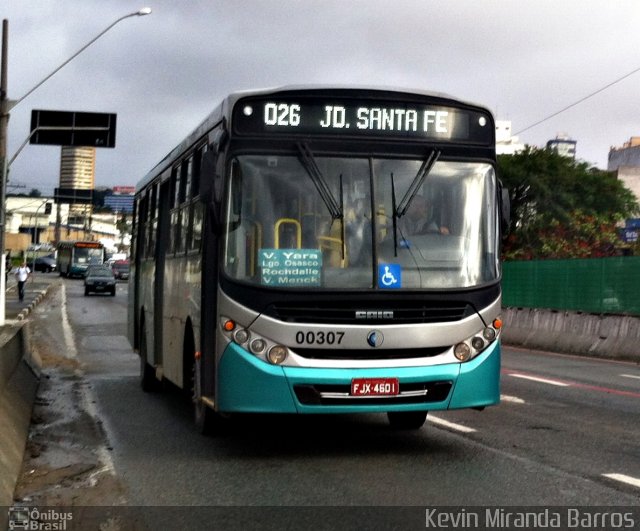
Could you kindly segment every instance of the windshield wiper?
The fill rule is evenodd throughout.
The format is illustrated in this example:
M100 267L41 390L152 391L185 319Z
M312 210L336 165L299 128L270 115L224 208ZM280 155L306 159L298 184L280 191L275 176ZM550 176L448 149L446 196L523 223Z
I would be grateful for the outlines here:
M397 219L404 216L416 195L433 166L437 161L441 153L439 150L433 150L422 164L399 205L396 204L396 200L395 185L393 173L391 173L392 199L392 219L393 229L394 251L394 256L397 257Z
M302 142L297 144L300 154L301 163L311 179L328 210L333 220L343 218L342 206L338 204L330 189L315 160L314 156L307 144Z
M395 184L393 172L392 171L390 175L391 179L391 185L392 207L392 225L393 231L394 253L394 257L397 257L397 220L398 216L396 214L397 208L396 201Z
M332 219L331 226L335 220L340 219L340 235L341 257L344 262L345 256L345 245L344 206L343 178L341 173L339 178L340 196L340 203L336 200L318 166L311 150L306 143L302 142L296 144L300 152L300 159L303 167L311 179L330 214Z
M411 203L417 194L425 179L430 172L432 168L439 158L442 153L438 150L433 150L430 154L424 161L421 166L404 196L396 208L394 208L394 216L400 218L405 215Z

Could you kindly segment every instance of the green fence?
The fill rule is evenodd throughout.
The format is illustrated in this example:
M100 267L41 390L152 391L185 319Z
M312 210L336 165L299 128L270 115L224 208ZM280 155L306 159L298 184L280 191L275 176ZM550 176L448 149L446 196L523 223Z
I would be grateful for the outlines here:
M503 267L503 305L507 307L516 307L539 308L601 313L640 315L640 256L594 259L576 259L504 262Z

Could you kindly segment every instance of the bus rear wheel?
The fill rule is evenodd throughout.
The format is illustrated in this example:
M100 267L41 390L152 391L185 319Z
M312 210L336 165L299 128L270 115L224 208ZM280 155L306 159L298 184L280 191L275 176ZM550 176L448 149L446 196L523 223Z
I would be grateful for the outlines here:
M407 412L388 412L387 414L389 422L392 428L400 430L416 430L421 428L424 424L426 420L428 412L426 411L411 411Z
M140 362L140 382L142 390L147 393L157 391L160 387L160 383L155 376L155 369L147 362L148 354L147 350L146 331L144 325L140 328L140 346L139 350Z

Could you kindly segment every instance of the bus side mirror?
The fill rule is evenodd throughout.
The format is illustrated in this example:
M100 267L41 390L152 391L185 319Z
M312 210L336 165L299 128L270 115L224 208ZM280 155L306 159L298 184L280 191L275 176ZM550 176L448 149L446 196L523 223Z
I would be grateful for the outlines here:
M501 228L504 235L508 232L511 218L511 212L510 199L508 189L501 187L501 196L500 200L501 212Z

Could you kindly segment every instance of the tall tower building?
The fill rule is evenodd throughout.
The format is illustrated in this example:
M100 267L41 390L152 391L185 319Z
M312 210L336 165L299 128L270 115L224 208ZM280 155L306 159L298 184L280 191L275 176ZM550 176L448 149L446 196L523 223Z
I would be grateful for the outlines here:
M69 188L91 190L94 188L95 171L95 157L96 151L94 147L61 147L61 153L60 176L60 188ZM92 212L92 205L77 204L75 205L70 205L70 215L82 216L83 215L88 218Z

